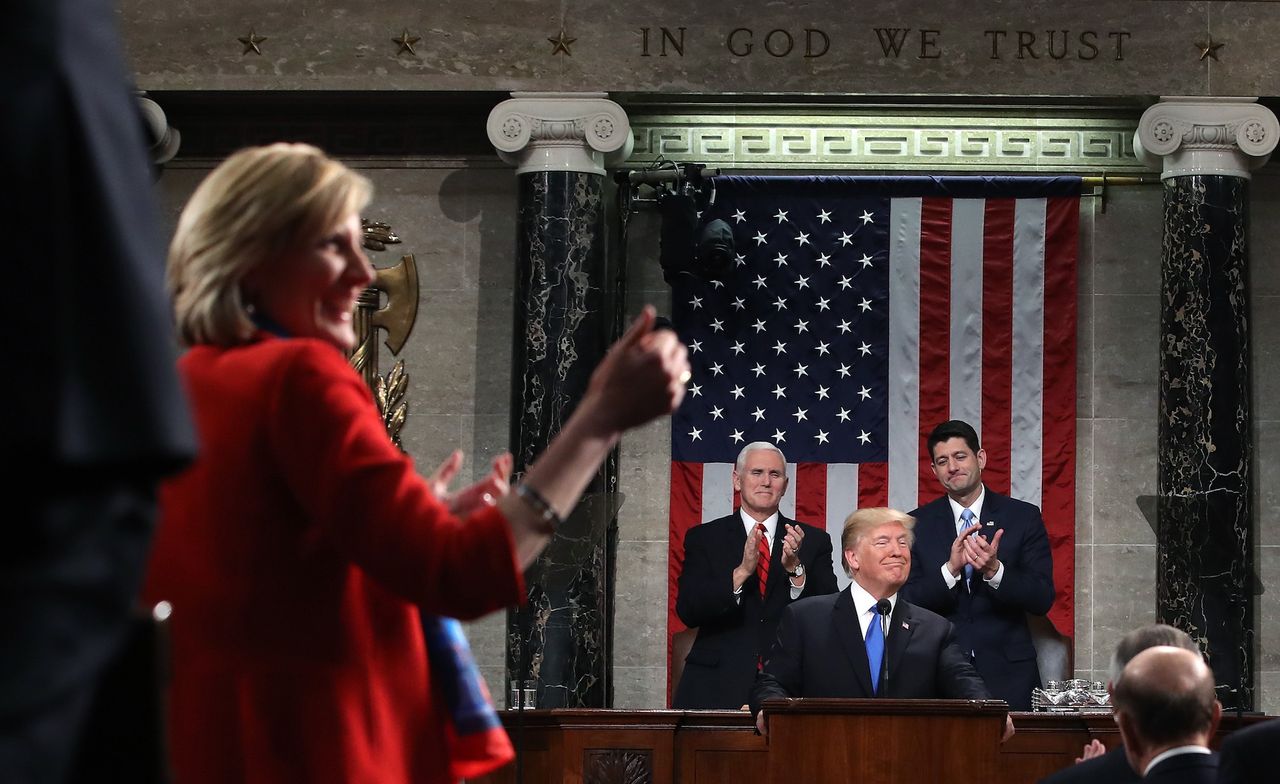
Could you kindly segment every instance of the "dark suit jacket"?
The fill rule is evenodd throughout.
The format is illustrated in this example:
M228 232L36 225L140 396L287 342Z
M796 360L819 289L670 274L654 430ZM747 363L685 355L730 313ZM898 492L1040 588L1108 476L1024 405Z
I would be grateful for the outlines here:
M901 597L944 616L955 625L960 649L975 652L974 664L996 698L1005 700L1013 710L1031 710L1030 691L1041 684L1036 655L1024 614L1044 615L1051 607L1054 595L1052 560L1046 530L1039 510L1033 505L992 492L987 487L981 515L982 535L990 539L999 528L1004 530L997 555L1005 567L999 591L991 589L979 575L974 577L968 590L962 577L955 587L948 590L940 572L943 563L947 561L956 535L954 519L946 495L910 513L917 519L910 575Z
M873 697L869 664L851 592L846 589L834 595L815 597L796 602L783 613L775 643L752 690L750 704L753 712L758 712L761 703L771 697L815 697L846 698ZM890 623L885 650L887 675L882 676L881 696L900 699L992 699L987 687L957 645L952 624L931 612L898 598Z
M1275 755L1280 746L1280 720L1272 720L1233 732L1223 742L1220 753L1219 784L1244 784L1264 781L1275 776Z
M759 661L773 640L782 611L792 603L789 581L781 564L782 548L771 542L769 579L762 599L755 576L746 579L739 602L732 591L732 571L740 564L747 538L738 509L732 514L694 527L686 533L684 564L678 582L677 613L684 624L699 631L686 659L684 671L675 693L672 706L679 709L737 709L746 703ZM774 541L781 541L787 524L801 526L805 533L798 556L807 574L802 598L834 593L838 589L833 569L831 540L824 530L779 516Z
M1141 780L1145 784L1215 784L1218 780L1219 759L1217 754L1186 753L1174 756L1160 762Z
M32 290L14 286L0 320L5 360L26 375L7 389L13 400L0 439L4 453L21 457L6 476L15 488L26 488L8 508L4 554L0 556L0 623L6 642L0 646L0 720L23 725L22 715L88 687L118 642L133 604L151 531L154 485L161 475L182 465L194 452L194 436L175 372L173 332L163 285L164 252L138 108L115 34L116 17L108 0L7 0L0 8L0 176L10 196L0 212L0 232L9 240L0 254L11 271L24 270Z
M1103 755L1062 769L1040 780L1039 784L1137 784L1142 778L1130 767L1122 744L1117 744Z

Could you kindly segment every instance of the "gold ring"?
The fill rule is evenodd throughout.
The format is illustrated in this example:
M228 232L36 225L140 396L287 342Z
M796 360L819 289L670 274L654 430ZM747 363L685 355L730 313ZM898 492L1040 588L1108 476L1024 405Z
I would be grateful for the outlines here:
M690 370L686 369L682 373L680 377L680 381L682 384L687 383L691 380L692 375Z

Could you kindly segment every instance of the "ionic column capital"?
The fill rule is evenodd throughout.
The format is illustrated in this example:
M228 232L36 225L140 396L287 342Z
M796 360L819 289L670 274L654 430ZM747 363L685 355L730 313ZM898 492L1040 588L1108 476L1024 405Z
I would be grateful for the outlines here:
M1210 174L1249 178L1249 172L1264 165L1280 139L1280 123L1273 112L1249 97L1163 97L1161 101L1144 112L1135 135L1134 146L1137 157L1148 167L1162 170L1161 179L1198 174Z
M503 160L516 166L518 174L536 171L571 171L604 174L606 166L621 163L631 154L633 143L629 120L624 110L603 93L512 92L512 98L497 105L490 113L487 123L488 137Z

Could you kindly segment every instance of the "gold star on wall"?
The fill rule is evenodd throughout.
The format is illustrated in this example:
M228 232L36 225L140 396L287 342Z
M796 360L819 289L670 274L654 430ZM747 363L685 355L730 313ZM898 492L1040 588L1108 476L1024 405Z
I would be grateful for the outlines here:
M569 46L576 41L576 38L566 38L564 29L562 28L557 37L547 39L553 46L552 56L562 52L568 56L572 56Z
M1206 42L1199 42L1194 45L1200 50L1199 60L1211 59L1215 61L1219 61L1218 52L1225 44L1220 42L1216 43L1213 40L1211 35Z
M251 51L261 56L262 54L259 44L268 40L267 37L258 36L252 27L247 36L236 39L244 46L242 55L250 53Z
M400 37L391 39L395 43L399 46L397 56L406 52L416 56L416 51L413 46L422 39L418 36L412 36L407 29L404 29Z

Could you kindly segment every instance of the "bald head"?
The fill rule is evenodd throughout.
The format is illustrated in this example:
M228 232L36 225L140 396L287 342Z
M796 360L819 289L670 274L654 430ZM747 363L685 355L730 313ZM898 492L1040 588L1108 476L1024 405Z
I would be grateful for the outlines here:
M1220 707L1215 699L1213 676L1201 656L1186 649L1167 646L1156 646L1137 653L1124 668L1121 679L1114 686L1113 701L1125 735L1126 746L1130 744L1129 734L1135 734L1144 747L1161 750L1187 744L1206 745L1220 714Z

